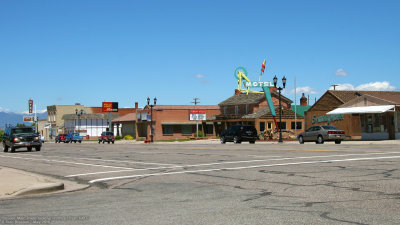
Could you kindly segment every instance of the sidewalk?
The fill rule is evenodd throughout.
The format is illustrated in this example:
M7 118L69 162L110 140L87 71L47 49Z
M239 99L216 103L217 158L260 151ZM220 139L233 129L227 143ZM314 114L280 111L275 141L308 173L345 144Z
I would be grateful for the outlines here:
M0 199L13 197L20 196L41 194L53 192L63 192L83 189L88 187L90 185L83 185L79 184L69 181L62 181L52 178L19 170L8 168L0 167Z

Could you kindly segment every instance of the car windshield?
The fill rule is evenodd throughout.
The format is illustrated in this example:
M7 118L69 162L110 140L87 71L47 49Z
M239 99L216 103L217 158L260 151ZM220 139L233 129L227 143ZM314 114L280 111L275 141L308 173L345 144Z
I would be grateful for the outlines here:
M328 130L338 130L336 127L332 126L323 126L322 125L323 129Z
M33 129L31 128L17 128L12 130L12 134L20 134L29 133L33 133Z
M243 131L248 131L255 132L256 131L254 127L252 126L244 126L242 127Z

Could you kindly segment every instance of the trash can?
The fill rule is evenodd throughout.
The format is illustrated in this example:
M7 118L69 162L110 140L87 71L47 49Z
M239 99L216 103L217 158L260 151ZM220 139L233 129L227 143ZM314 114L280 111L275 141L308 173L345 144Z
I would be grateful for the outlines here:
M86 135L86 140L89 140L89 135Z

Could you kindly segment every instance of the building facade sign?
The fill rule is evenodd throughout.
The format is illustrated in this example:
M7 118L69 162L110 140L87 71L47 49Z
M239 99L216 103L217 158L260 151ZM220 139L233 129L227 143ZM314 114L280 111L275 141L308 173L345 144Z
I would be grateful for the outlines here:
M102 102L102 112L118 112L118 102Z
M312 118L312 124L326 122L330 123L330 122L343 120L344 118L344 114L335 114L331 115L317 116L315 113Z

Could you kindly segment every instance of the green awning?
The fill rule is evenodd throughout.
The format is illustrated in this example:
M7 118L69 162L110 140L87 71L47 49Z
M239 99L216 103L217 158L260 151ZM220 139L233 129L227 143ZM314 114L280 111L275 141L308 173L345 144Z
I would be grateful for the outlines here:
M195 121L194 123L192 122L163 122L160 124L165 125L196 125ZM200 124L201 124L201 122L197 123Z

